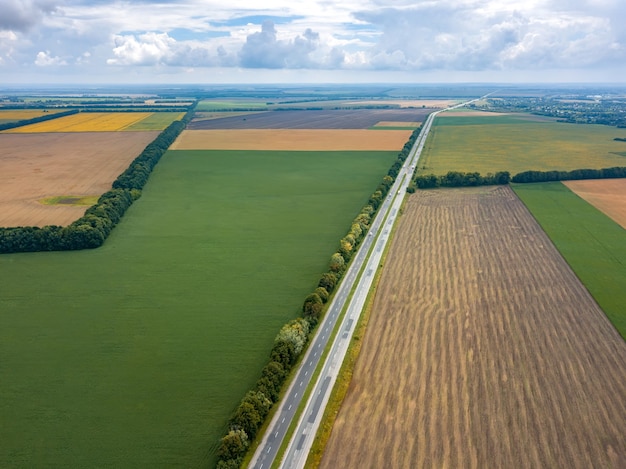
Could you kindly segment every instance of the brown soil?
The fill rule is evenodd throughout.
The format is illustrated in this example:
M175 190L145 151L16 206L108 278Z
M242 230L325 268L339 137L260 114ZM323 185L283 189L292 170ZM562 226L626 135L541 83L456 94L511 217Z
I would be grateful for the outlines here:
M268 150L309 151L348 151L352 150L375 151L401 150L411 134L411 130L315 129L250 129L234 130L184 130L171 147L176 150L208 149L229 150Z
M113 181L147 145L157 136L159 132L95 132L85 133L0 134L0 227L21 226L67 225L84 214L86 206L56 205L44 205L38 201L50 197L68 195L78 196L99 195L110 189Z
M600 180L563 181L563 183L571 190L611 218L617 223L626 229L626 179L604 179Z
M420 191L410 197L382 275L372 313L348 394L338 415L322 461L322 468L626 468L626 344L520 201L508 187Z

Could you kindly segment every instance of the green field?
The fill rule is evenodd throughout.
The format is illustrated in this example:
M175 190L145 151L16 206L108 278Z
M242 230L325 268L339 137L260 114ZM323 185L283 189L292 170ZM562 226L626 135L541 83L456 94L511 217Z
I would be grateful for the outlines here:
M185 112L155 112L146 118L124 129L126 131L141 131L162 130L169 126L174 120L180 120L184 116Z
M557 247L577 275L582 281L623 337L626 339L626 255L626 231L607 216L579 197L558 181L554 183L525 184L513 185L513 189L528 208Z
M83 205L90 206L96 204L100 196L84 196L64 195L56 196L40 200L39 202L46 205Z
M527 170L570 170L584 168L600 168L626 165L626 158L616 153L625 151L626 143L612 140L616 137L626 137L626 130L607 126L559 123L534 116L526 115L462 116L444 113L435 120L418 167L420 173L444 174L449 171L478 172L482 174L509 171L512 175Z
M196 110L199 111L212 111L223 110L230 111L239 109L250 110L248 109L263 110L269 109L265 100L203 100L198 103Z
M305 296L314 288L329 259L354 218L397 156L397 152L277 152L169 151L156 168L141 198L133 205L102 248L90 251L14 254L0 257L0 467L214 467L213 451L230 413L257 378L280 326L297 315Z

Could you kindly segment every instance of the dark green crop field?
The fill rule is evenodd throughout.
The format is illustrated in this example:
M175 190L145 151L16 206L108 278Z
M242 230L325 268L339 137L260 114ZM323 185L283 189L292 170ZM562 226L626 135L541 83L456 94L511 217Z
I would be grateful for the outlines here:
M554 243L568 263L590 292L622 336L626 339L626 251L626 230L559 182L551 183L524 184L514 185L513 189L528 208Z
M131 468L212 467L215 461L213 451L230 414L258 376L280 327L298 314L304 297L315 287L339 241L397 156L397 152L279 152L169 151L156 168L142 196L129 211L102 248L90 251L0 255L0 467L127 467Z

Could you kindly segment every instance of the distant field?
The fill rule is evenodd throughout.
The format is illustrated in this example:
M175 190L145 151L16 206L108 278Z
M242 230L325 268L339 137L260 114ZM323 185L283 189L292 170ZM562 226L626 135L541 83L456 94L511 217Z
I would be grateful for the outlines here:
M238 109L255 109L262 110L267 109L267 104L265 100L204 100L199 102L196 108L197 111L203 111L228 110L230 111Z
M0 108L0 124L17 121L30 119L60 112L63 112L60 110L45 110L41 109L25 110L4 110Z
M215 467L214 448L234 407L259 376L280 326L298 315L304 298L316 284L338 242L396 157L398 152L276 152L169 151L160 161L141 196L101 248L87 251L4 255L0 258L0 426L0 467L126 467L130 468Z
M457 468L560 468L577 469L626 467L626 347L622 339L525 207L508 187L418 191L410 197L387 258L352 379L319 468L403 468L410 469Z
M558 123L534 116L514 114L496 115L486 115L461 116L453 114L436 118L418 168L421 173L444 174L449 171L477 171L483 174L506 170L513 174L527 170L569 170L583 168L597 168L626 165L626 159L614 153L624 149L623 142L614 141L614 137L626 137L626 130L606 126Z
M563 182L568 188L614 220L626 230L626 179L584 180Z
M374 127L384 127L382 128L391 127L400 127L398 126L416 128L420 126L422 122L412 122L392 121L380 121L375 124Z
M86 112L63 117L47 121L16 128L4 131L1 133L33 133L56 132L97 132L131 130L132 126L149 117L153 113L139 112L130 112L126 113L110 112Z
M400 151L411 135L412 130L388 130L379 132L359 129L262 129L239 130L226 129L228 130L184 130L170 148L178 150L206 149L245 150L277 150L300 151L349 151L353 150L372 151L384 151L393 150Z
M514 190L526 205L573 269L588 289L621 334L626 339L626 252L626 230L597 209L576 195L560 182L555 183L523 184L514 185Z
M367 100L347 101L343 104L350 105L388 105L397 106L401 108L407 108L411 107L420 108L424 107L429 108L444 108L456 104L459 100L441 99L406 99L388 100L382 99L380 100Z
M373 126L368 129L375 130L414 130L420 126L422 122L406 122L384 121L380 121Z
M110 189L113 182L158 134L158 131L113 133L97 132L16 134L0 133L0 227L21 226L67 225L84 214L85 207L78 205L45 205L39 201L46 198L71 195L78 196L98 196Z
M431 110L421 109L360 109L356 110L297 110L261 112L242 116L236 116L219 119L198 121L194 120L187 126L187 130L214 129L366 129L374 126L381 121L410 122L422 122Z
M230 112L226 111L195 111L193 121L197 123L204 120L209 120L220 119L230 117L239 117L244 116L258 112L263 112L261 111L234 111Z
M143 119L123 129L123 130L128 131L165 130L174 120L181 120L184 116L186 112L155 112Z

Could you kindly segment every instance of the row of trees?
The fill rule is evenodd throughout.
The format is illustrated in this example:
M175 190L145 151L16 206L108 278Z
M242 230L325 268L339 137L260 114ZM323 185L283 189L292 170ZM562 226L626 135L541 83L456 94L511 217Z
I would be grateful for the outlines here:
M413 193L417 189L423 189L441 187L454 187L469 186L492 185L501 185L508 184L511 179L509 171L496 172L495 174L489 173L484 176L477 172L467 172L449 171L447 174L438 176L433 174L415 176L411 182L407 190L409 193Z
M141 191L155 165L191 118L193 107L181 121L175 121L169 126L151 143L143 151L117 179L113 184L113 189L103 194L95 204L86 210L85 215L66 227L50 225L41 228L33 226L0 228L0 253L91 249L101 246L121 219L130 205L141 196Z
M116 189L107 192L100 197L97 203L88 209L83 216L71 224L64 227L53 225L41 227L20 227L0 228L0 253L72 250L100 247L113 228L119 221L127 209L140 194L134 191Z
M338 250L332 254L329 263L329 270L322 275L315 290L306 297L302 309L303 315L314 325L316 325L324 305L343 275L354 253L369 230L371 221L391 188L420 132L421 127L413 132L389 170L376 189L369 198L367 203L353 220L347 233L339 242Z
M51 113L47 113L41 116L29 119L25 119L13 122L9 122L0 124L0 131L6 130L19 127L55 119L66 116L78 113L79 111L75 109L67 111Z
M626 178L626 167L609 167L611 168L593 169L578 169L570 171L527 171L519 173L513 176L512 182L519 183L528 183L567 180L596 179Z
M278 401L281 389L291 369L306 346L309 338L310 324L306 319L298 318L283 326L274 341L269 363L264 367L259 378L252 389L243 398L228 423L228 432L221 440L217 452L218 461L217 468L222 469L239 467L248 449L250 442L256 435L274 403Z
M270 354L270 361L263 369L260 377L253 388L245 395L229 421L226 435L221 438L217 451L217 469L232 469L239 468L252 440L265 420L273 404L277 402L284 383L293 366L305 349L311 332L317 324L326 304L344 273L356 249L366 234L372 219L391 187L419 133L420 129L416 129L386 175L361 211L353 221L347 234L340 240L338 250L331 256L328 271L322 274L315 290L305 298L302 308L302 316L283 326L276 338Z
M577 169L569 171L536 171L532 170L521 172L511 177L509 171L496 172L495 174L489 173L485 176L481 176L479 172L461 172L451 171L444 175L436 175L432 174L415 176L407 190L411 193L418 189L426 189L440 187L454 187L488 185L504 185L510 182L519 183L526 183L571 180L593 179L626 178L626 167L611 167L599 169Z

